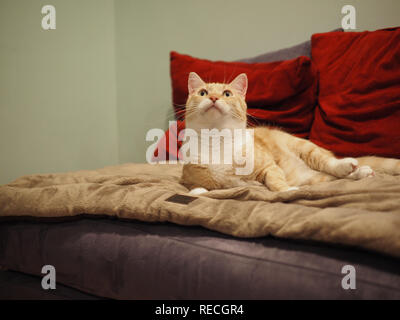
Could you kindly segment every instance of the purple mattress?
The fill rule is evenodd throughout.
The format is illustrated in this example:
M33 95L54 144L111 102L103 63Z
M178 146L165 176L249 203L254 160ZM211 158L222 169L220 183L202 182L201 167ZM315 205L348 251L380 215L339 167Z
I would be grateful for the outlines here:
M40 220L0 222L0 266L6 269L40 277L30 278L30 288L36 280L38 290L44 290L40 287L42 265L52 265L56 268L57 290L64 286L77 289L82 293L101 297L121 299L400 299L400 260L360 250L278 239L269 237L254 239L239 239L197 227L186 227L170 224L155 224L104 218L82 218L67 221L45 222ZM356 271L356 289L342 289L342 267L346 265L353 265ZM0 296L5 297L12 292L8 288L7 281L3 279L0 289ZM22 296L24 291L23 285L18 283ZM17 297L18 290L14 289L13 294Z

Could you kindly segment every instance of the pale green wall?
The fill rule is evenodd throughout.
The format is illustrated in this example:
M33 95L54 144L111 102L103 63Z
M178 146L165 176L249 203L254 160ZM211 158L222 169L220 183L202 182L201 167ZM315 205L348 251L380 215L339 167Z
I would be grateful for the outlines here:
M313 33L329 31L341 26L341 7L346 4L352 4L356 7L358 30L373 30L384 27L400 25L400 0L361 0L357 1L319 0L150 0L143 1L116 0L117 82L120 151L120 162L145 161L145 149L150 143L145 143L145 135L148 129L154 127L165 128L167 121L167 114L171 114L171 91L169 73L169 51L173 50L208 59L232 60L252 56L299 43L310 38Z
M340 27L342 5L352 4L357 8L357 30L374 29L400 25L400 0L360 0L356 1L322 0L120 0L0 0L0 184L24 174L96 168L115 163L144 161L146 148L145 135L148 129L156 127L165 128L171 109L171 91L169 73L169 51L174 50L203 58L229 60L252 56L295 44L308 39L312 33L328 31ZM57 29L53 31L42 31L40 10L43 4L53 4L57 11Z
M105 0L0 0L0 183L5 183L21 175L33 173L41 173L95 168L118 163L118 137L116 113L116 100L114 26L114 10L113 1ZM47 4L56 6L57 30L45 31L41 28L41 7Z

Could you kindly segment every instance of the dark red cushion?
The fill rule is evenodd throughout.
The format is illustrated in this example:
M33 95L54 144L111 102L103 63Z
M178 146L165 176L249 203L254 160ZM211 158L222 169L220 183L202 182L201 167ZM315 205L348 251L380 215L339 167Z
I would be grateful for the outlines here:
M205 82L223 82L228 83L241 73L247 73L249 86L246 97L246 101L249 109L248 113L255 118L253 122L260 125L267 124L280 127L289 132L302 137L307 137L309 133L313 119L313 114L316 103L317 73L310 59L305 56L290 60L267 63L255 63L211 61L180 54L176 52L171 52L171 74L173 94L173 102L176 111L186 104L188 93L188 74L194 70Z
M318 68L320 81L319 88L319 104L316 110L315 117L310 136L310 140L342 156L379 155L389 157L400 157L400 28L394 28L370 32L337 32L312 35L312 59Z

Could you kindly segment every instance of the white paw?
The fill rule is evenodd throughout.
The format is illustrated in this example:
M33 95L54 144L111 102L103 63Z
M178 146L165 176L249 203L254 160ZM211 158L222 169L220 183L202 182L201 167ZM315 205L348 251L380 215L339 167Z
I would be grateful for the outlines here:
M355 171L358 167L358 160L353 158L345 158L343 159L335 159L333 165L333 171L335 175L336 176L342 178L342 177L346 177Z
M285 189L286 193L288 191L292 191L299 190L299 187L289 187L286 191Z
M362 167L358 167L354 172L349 175L348 174L348 178L354 179L356 180L368 177L372 177L376 174L375 173L371 167L367 166L360 166Z
M195 188L190 191L189 194L194 195L198 195L208 192L208 190L204 188L198 187L200 188Z

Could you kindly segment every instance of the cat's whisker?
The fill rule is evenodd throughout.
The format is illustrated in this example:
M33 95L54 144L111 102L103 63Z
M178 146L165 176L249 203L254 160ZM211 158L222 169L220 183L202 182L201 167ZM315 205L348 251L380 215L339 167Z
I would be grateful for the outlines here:
M252 114L247 113L247 117L252 119L255 123L253 126L254 127L259 126L262 124L260 123L258 118L251 115Z
M241 121L246 120L244 119L243 119L240 115L235 112L231 110L230 115L234 118Z
M183 108L179 109L176 110L176 109L169 110L166 116L169 118L174 117L174 118L178 118L180 115L184 114L186 110Z

